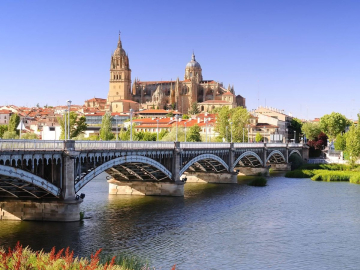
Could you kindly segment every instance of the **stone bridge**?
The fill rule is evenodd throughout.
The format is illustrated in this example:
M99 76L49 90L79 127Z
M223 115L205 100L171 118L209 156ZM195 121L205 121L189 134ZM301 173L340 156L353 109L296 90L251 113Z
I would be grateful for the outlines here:
M297 155L303 159L308 159L308 148L302 144L242 143L194 143L172 142L135 142L113 141L51 141L29 140L0 140L0 219L43 220L57 220L66 221L79 220L79 206L85 195L80 193L82 188L99 174L106 172L110 194L122 194L184 196L184 182L236 183L238 173L247 174L268 173L269 165L279 170L288 168L289 158L293 155Z

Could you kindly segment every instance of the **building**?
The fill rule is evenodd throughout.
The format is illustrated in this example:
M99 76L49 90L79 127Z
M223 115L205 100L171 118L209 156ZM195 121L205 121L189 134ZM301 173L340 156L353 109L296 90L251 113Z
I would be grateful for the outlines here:
M105 109L115 112L123 112L131 109L135 110L146 109L167 109L174 108L182 114L187 114L193 103L198 103L200 111L209 112L218 107L227 106L231 108L238 106L245 106L245 99L240 95L235 96L234 87L229 85L226 89L222 83L212 80L207 80L203 79L202 69L200 64L196 60L194 52L192 55L191 61L187 63L183 81L178 78L174 81L143 81L135 79L133 85L131 79L131 72L128 55L124 49L119 35L118 45L111 58L110 65L110 73L109 88L107 102Z

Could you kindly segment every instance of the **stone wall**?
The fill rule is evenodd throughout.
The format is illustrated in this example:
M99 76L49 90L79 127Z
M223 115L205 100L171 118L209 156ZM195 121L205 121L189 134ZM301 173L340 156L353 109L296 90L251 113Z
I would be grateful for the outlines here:
M291 169L291 164L289 163L285 164L271 164L271 169L275 171L290 171Z
M80 221L80 211L79 206L82 201L81 199L77 201L67 202L59 201L47 202L25 201L8 201L0 202L0 220L26 220L49 221Z
M237 174L235 173L207 173L197 172L195 173L185 173L187 180L186 182L193 183L237 183Z
M237 170L239 170L239 175L246 175L251 176L251 175L255 176L260 174L264 176L269 176L269 167L264 168L262 167L255 168L249 167L238 167Z

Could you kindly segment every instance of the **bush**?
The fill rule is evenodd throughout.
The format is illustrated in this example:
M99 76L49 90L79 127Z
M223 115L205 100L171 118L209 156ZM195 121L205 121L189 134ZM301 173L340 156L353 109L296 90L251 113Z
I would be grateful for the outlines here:
M255 186L262 187L267 185L267 180L263 177L257 177L251 181L248 185L251 186Z
M316 173L311 179L315 181L349 181L352 176L357 173L346 171L316 171Z
M290 178L311 178L314 174L315 173L311 170L303 170L297 169L299 170L289 171L285 174L285 177Z

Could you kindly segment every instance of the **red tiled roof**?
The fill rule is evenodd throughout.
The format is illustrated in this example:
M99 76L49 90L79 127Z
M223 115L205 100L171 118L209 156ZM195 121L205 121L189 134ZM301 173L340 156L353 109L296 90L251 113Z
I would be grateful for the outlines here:
M119 102L132 103L137 103L137 102L130 100L123 100L119 99L121 100L115 100L111 102Z
M101 102L106 102L106 99L100 98L95 98L94 96L94 98L87 100L84 101L87 102L96 101Z
M222 95L226 96L234 96L234 94L230 92L227 92Z

